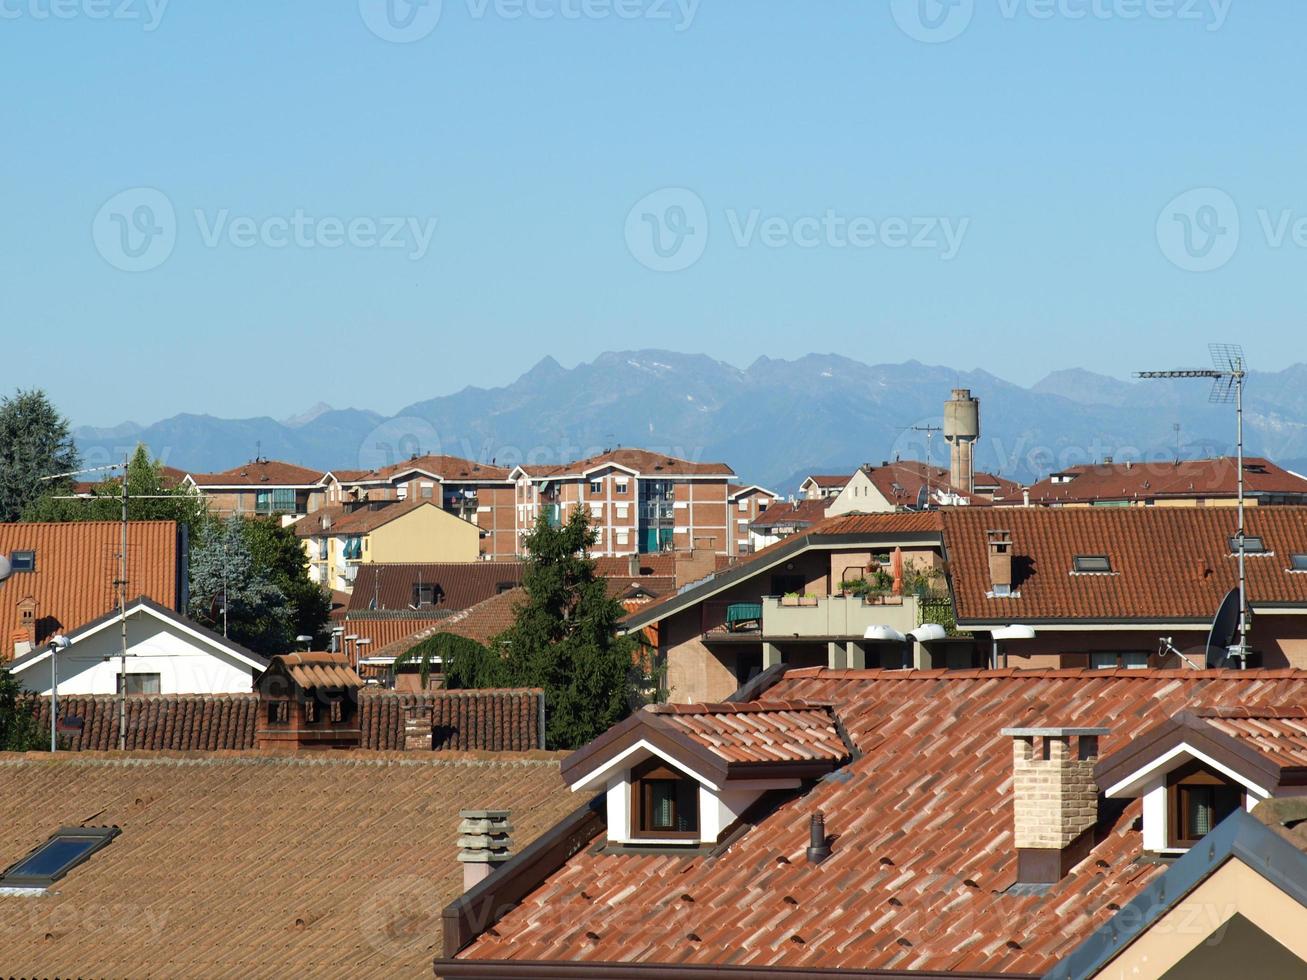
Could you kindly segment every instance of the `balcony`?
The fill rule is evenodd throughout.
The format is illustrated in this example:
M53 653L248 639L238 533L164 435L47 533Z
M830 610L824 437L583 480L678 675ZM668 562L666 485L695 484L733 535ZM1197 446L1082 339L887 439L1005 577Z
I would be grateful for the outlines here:
M888 596L766 597L762 600L761 636L769 638L830 639L861 640L868 626L885 625L905 634L919 625L918 599L914 596Z

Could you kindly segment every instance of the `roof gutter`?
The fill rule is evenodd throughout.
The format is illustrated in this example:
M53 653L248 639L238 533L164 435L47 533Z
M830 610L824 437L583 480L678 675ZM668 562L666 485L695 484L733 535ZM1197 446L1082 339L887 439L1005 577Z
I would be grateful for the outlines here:
M830 977L845 980L1003 980L1037 980L1038 975L1025 973L1004 973L822 969L783 967L755 967L706 964L698 965L681 965L662 963L503 961L437 959L434 964L436 975L444 980L656 980L728 980L733 977L751 980L799 980Z

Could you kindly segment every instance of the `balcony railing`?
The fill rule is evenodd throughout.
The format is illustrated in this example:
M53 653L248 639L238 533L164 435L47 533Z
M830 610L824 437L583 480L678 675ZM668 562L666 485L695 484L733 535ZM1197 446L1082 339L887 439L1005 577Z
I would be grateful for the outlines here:
M761 634L765 637L861 639L869 626L878 625L888 626L905 633L919 625L917 597L872 594L868 596L809 596L767 597L762 600Z

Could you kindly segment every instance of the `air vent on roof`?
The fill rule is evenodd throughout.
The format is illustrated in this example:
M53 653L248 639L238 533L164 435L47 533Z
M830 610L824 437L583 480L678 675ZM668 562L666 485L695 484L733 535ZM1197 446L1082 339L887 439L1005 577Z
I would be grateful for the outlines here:
M1082 574L1099 574L1110 573L1112 569L1109 556L1089 555L1078 555L1073 558L1073 571Z

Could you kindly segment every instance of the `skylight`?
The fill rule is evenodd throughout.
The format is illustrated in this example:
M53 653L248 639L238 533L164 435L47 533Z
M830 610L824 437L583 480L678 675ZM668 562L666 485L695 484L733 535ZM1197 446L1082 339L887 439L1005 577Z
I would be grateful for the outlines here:
M1244 535L1244 549L1246 554L1257 554L1266 553L1266 549L1264 541L1262 537L1258 536ZM1239 549L1238 540L1238 536L1231 536L1229 539L1229 546L1231 554L1237 554Z
M34 550L21 550L13 552L11 559L11 566L13 571L20 572L28 572L35 571L36 561L36 554Z
M1109 556L1093 555L1076 555L1073 559L1073 571L1080 574L1093 573L1110 573L1112 569Z
M111 841L121 832L118 827L73 827L60 829L45 842L0 875L0 888L39 889L47 888Z
M1307 572L1307 554L1299 553L1291 555L1291 563L1290 570L1296 572Z

